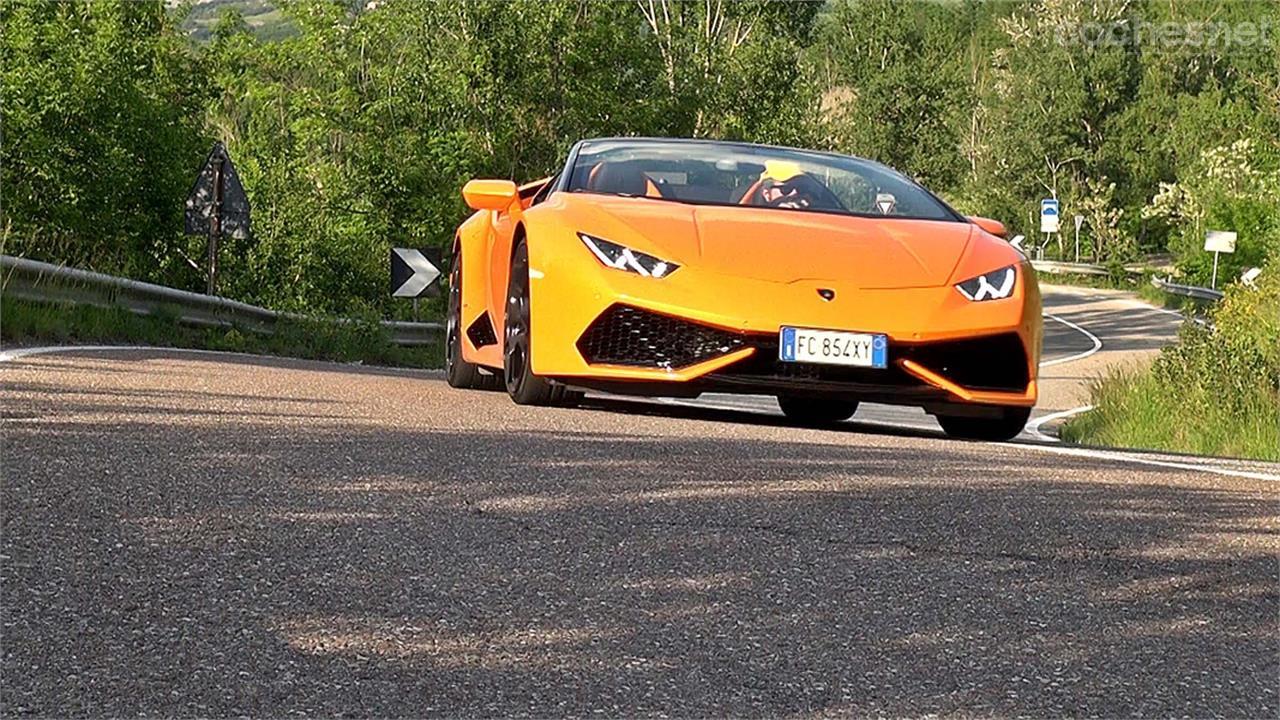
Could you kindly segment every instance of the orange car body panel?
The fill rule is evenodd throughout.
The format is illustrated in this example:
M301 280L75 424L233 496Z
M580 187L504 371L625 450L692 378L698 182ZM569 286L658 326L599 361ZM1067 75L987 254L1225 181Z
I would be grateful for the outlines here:
M478 211L459 227L458 248L463 260L462 325L465 329L487 312L493 322L497 343L477 348L463 332L462 355L468 361L492 368L501 368L505 293L514 234L523 231L529 247L532 371L572 383L574 378L683 383L730 365L756 352L750 347L688 367L668 369L588 364L577 350L577 341L590 324L612 304L625 304L741 333L776 334L785 326L887 334L893 346L1016 332L1027 350L1029 384L1023 392L972 391L954 383L937 370L891 356L889 360L922 381L949 393L955 403L1034 406L1042 333L1039 289L1029 262L1016 249L972 223L868 217L766 208L693 205L642 197L556 192L531 208L527 201L514 202L506 212ZM678 270L657 280L603 266L577 235L582 231L680 265ZM953 284L1012 264L1019 268L1012 296L988 302L969 302ZM834 290L835 298L825 302L816 289Z

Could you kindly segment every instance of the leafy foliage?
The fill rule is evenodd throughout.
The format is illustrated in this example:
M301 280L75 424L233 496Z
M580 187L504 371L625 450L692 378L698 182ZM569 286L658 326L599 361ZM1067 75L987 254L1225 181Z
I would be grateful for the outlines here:
M1100 382L1094 393L1095 409L1064 427L1064 438L1083 442L1280 460L1280 267L1272 266L1263 271L1255 287L1230 287L1225 300L1213 311L1211 327L1189 323L1183 328L1179 344L1163 350L1148 374L1114 374Z
M59 3L19 0L0 4L0 103L4 113L4 148L0 172L7 250L137 277L180 281L185 263L175 240L181 225L182 200L207 147L202 129L204 105L211 93L202 57L177 31L162 2Z
M1280 6L1272 2L1120 0L1019 2L844 0L802 3L648 0L606 3L571 0L436 3L411 0L252 0L170 6L163 0L102 0L92 3L17 0L0 5L4 124L2 203L6 251L196 289L201 288L205 239L179 236L181 202L212 141L226 142L253 204L254 236L225 242L220 272L224 295L283 309L404 316L408 308L385 297L387 247L445 245L465 212L457 188L476 175L528 180L554 173L572 141L607 135L707 136L835 149L877 158L921 179L966 212L997 217L1014 231L1036 237L1038 199L1062 198L1065 215L1083 214L1085 255L1113 265L1139 254L1172 250L1191 281L1207 280L1204 229L1235 229L1242 249L1223 266L1226 278L1277 253L1280 227ZM1211 22L1267 28L1267 44L1083 42L1078 29ZM1052 255L1068 251L1061 240L1045 248ZM262 38L266 20L284 31Z

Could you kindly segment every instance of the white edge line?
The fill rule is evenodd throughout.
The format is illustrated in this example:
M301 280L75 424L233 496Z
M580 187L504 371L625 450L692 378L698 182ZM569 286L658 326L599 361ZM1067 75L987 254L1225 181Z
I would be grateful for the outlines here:
M1202 471L1227 476L1268 481L1280 481L1280 475L1236 470L1208 465L1157 460L1116 452L1073 447L1044 443L1021 443L1017 444L991 443L996 446L1025 448L1064 455L1184 470ZM278 359L290 359L245 353L150 346L54 346L21 348L0 352L0 363L31 356L66 352L115 351L155 351ZM880 424L903 428L920 429L919 427L888 423L874 422ZM738 407L723 406L718 409L746 412L751 411ZM677 399L666 398L672 404L686 405ZM709 407L688 403L689 407ZM1040 421L1047 421L1047 416Z
M79 352L120 351L159 351L189 354L204 354L237 357L245 357L284 360L301 360L296 358L229 351L174 347L139 345L69 345L67 346L49 346L18 348L0 352L0 363L17 360L27 357L49 354Z
M66 352L85 351L153 350L168 349L181 351L194 352L190 349L182 348L163 348L152 346L121 346L99 345L84 345L82 346L50 346L17 348L0 352L0 362L8 362L31 356ZM225 351L199 351L215 353Z
M1280 481L1280 474L1244 471L1204 464L1159 460L1113 451L1045 443L1027 443L1016 446L1035 450L1063 455L1137 464L1166 468L1203 472L1234 477L1275 482Z
M261 359L289 362L315 363L346 368L356 367L410 372L436 377L443 377L443 371L439 369L389 366L385 365L366 365L362 363L350 363L333 360L323 360L232 351L177 347L141 345L69 345L65 346L45 346L16 348L9 350L0 351L0 364L22 359L27 357L58 353L139 351Z
M1053 413L1037 418L1028 423L1024 430L1041 440L1054 443L1059 443L1060 439L1055 436L1043 433L1040 429L1043 424L1059 419L1073 416L1093 409L1094 405L1086 405L1080 407Z
M1187 314L1166 308L1155 306L1139 300L1131 300L1129 302L1132 309L1146 310L1164 314L1177 318L1183 322L1192 322L1205 327L1208 323L1204 318L1192 316Z
M1280 482L1280 475L1218 467L1213 465L1151 459L1114 450L1095 449L1060 445L1058 439L1038 432L1038 426L1053 419L1080 413L1089 410L1091 405L1045 416L1028 425L1027 431L1048 442L991 443L999 447L1012 448L1025 448L1064 455L1094 459L1111 462L1135 464L1188 471L1195 471L1240 478L1267 481ZM745 413L766 414L763 408L754 409L722 403L683 400L676 398L649 398L636 400L657 400L662 404L697 409L731 411ZM910 430L929 430L935 428L876 420L858 420L853 421L874 426L882 426Z
M1097 353L1103 346L1101 339L1081 326L1050 313L1044 313L1044 317L1049 318L1081 333L1090 339L1093 344L1092 348L1086 351L1069 356L1041 362L1039 367L1042 368L1083 359Z

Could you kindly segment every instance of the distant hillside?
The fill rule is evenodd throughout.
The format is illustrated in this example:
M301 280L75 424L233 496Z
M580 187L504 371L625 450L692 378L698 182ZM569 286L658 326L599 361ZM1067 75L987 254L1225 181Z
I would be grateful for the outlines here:
M232 9L239 11L256 36L264 40L276 40L293 34L297 31L292 24L270 0L194 0L192 9L182 26L199 40L208 40L222 12Z

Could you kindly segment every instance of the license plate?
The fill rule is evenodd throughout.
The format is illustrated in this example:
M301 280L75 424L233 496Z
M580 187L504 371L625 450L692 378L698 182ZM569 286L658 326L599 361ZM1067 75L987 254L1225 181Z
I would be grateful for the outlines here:
M787 327L782 327L780 334L780 360L787 362L812 363L877 368L887 368L887 336L880 334L858 333Z

